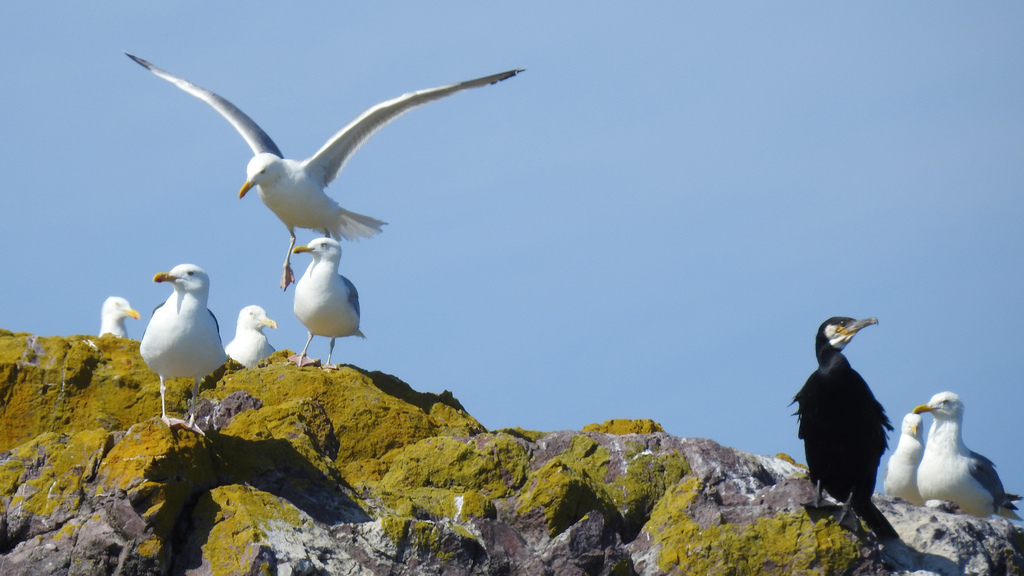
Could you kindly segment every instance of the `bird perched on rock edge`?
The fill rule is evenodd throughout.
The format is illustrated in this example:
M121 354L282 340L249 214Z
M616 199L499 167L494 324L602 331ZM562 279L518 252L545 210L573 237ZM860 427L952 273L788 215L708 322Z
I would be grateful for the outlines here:
M841 351L861 328L878 323L876 318L861 320L845 317L834 317L825 321L818 329L815 343L818 366L792 401L798 404L799 438L803 439L810 479L816 484L817 495L815 500L804 505L810 507L825 507L821 489L843 504L839 522L844 524L850 507L864 521L876 536L887 539L899 537L895 530L871 500L879 461L887 446L886 430L892 430L883 408L873 395L863 378L853 369Z
M261 360L273 353L275 349L269 342L267 336L262 332L265 327L276 329L278 324L268 317L264 309L256 304L244 307L240 312L237 321L235 337L225 347L226 354L231 358L249 368L253 367Z
M302 352L288 359L300 367L316 363L305 355L314 335L331 337L328 361L323 367L329 369L338 368L330 363L336 338L354 335L365 338L359 328L360 318L360 309L357 291L353 283L339 273L341 250L340 243L330 238L319 238L304 246L294 247L294 253L309 253L314 259L296 285L293 309L295 315L308 329L309 337Z
M152 317L140 343L140 353L146 363L160 377L160 384L162 420L172 427L182 425L201 434L200 430L194 426L195 408L201 378L214 371L227 360L220 338L217 320L207 306L210 282L207 273L197 266L190 264L182 264L174 267L170 272L159 273L154 276L154 282L170 282L174 290L166 301L154 309ZM174 377L193 377L194 381L189 420L168 419L165 402L166 379Z
M349 158L376 132L409 110L466 89L493 84L516 75L523 70L518 69L445 86L408 93L370 107L333 135L313 156L301 161L286 159L271 138L248 116L227 100L212 92L160 69L145 60L126 53L128 57L157 75L210 105L240 133L255 154L248 164L246 181L238 193L241 199L252 186L257 186L260 198L288 228L291 238L282 273L281 288L285 289L295 280L289 261L296 241L295 227L320 231L326 236L350 240L377 235L385 223L370 217L345 210L324 193L324 189L337 177Z
M951 392L942 392L933 396L927 404L916 406L914 414L932 413L933 421L918 471L918 486L922 497L927 500L952 500L967 513L982 517L997 514L1010 519L1021 520L1013 501L1020 500L1020 496L1007 494L991 460L968 449L963 441L961 428L963 422L964 406L958 395Z
M136 320L140 318L139 312L133 309L127 299L115 296L110 296L104 301L101 311L101 327L99 336L109 333L119 337L127 337L124 319L130 317Z
M922 419L920 415L912 413L904 416L901 427L901 434L896 448L887 463L883 474L885 494L901 498L912 504L920 506L925 502L919 491L917 483L917 471L924 451Z

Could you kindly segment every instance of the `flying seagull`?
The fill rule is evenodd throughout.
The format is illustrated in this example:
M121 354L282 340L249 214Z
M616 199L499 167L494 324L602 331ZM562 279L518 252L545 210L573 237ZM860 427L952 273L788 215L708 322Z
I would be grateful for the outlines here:
M338 175L348 160L370 136L401 115L414 108L467 89L493 84L516 75L524 69L518 69L445 86L408 93L375 105L364 111L331 137L315 154L304 160L286 159L271 138L248 116L227 100L212 92L160 69L143 59L126 53L133 60L157 75L210 105L234 126L256 155L248 163L246 180L239 192L240 199L255 185L262 201L288 227L290 242L283 268L281 288L285 290L294 279L289 260L296 242L295 228L312 229L332 238L353 240L378 234L385 222L346 210L325 194L324 190Z

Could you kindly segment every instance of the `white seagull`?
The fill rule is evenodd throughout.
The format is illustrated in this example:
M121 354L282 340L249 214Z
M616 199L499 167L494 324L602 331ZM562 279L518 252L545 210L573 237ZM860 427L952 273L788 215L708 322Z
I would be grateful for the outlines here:
M99 334L101 336L108 333L120 337L127 337L124 320L129 317L136 319L140 319L140 314L132 308L128 300L120 297L110 296L104 301L101 312L101 326Z
M340 243L330 238L319 238L304 246L294 247L294 253L309 252L314 259L296 285L293 310L295 315L308 329L309 337L301 354L292 356L288 359L299 366L315 365L316 361L309 359L305 354L314 335L331 337L329 355L324 368L337 369L330 363L336 338L350 336L365 337L359 329L360 310L357 290L352 282L338 273L341 255Z
M964 410L964 406L957 394L950 392L942 392L933 396L929 402L914 409L914 413L930 412L934 419L928 437L922 460L918 470L918 485L922 498L954 501L964 512L982 517L994 514L1017 520L1021 519L1014 511L1017 507L1011 502L1021 497L1005 492L994 465L989 459L968 449L963 442L961 431Z
M249 368L253 367L261 360L267 357L275 351L274 347L269 344L267 336L263 332L263 327L277 328L277 323L268 317L264 309L256 305L250 305L241 310L238 318L235 337L224 349L229 357Z
M202 434L194 425L195 405L201 378L215 370L227 360L220 338L217 320L207 306L209 291L209 277L200 267L190 264L180 264L169 272L159 273L152 278L156 282L170 282L174 290L168 299L156 308L141 341L140 353L147 365L159 375L160 381L162 420L170 426L183 425ZM194 383L189 421L167 418L165 403L166 379L174 377L193 377Z
M906 415L903 419L900 439L896 448L887 463L884 474L884 489L886 494L901 498L912 504L919 506L925 503L918 489L917 478L918 468L925 448L922 439L923 430L922 423L922 417L918 414L911 413Z
M524 70L518 69L445 86L408 93L373 106L363 112L336 133L312 156L304 160L286 159L272 140L253 120L227 100L212 92L160 69L140 58L126 53L129 57L155 74L210 105L238 131L256 155L248 163L246 180L239 192L240 199L255 185L262 201L287 227L291 238L283 269L281 285L283 290L295 280L289 262L296 241L295 228L311 229L337 239L353 240L378 234L385 222L346 210L325 194L324 190L338 175L348 160L369 137L402 114L416 107L467 89L492 84L514 76Z

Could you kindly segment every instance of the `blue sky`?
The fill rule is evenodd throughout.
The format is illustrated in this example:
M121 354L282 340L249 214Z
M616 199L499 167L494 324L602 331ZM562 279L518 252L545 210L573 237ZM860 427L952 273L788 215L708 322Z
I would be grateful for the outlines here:
M305 3L298 8L237 2L104 2L49 7L15 2L0 6L0 121L5 195L0 227L5 266L0 291L0 327L44 335L94 333L104 297L120 294L145 314L128 332L139 339L152 309L170 290L151 281L153 274L190 261L212 276L211 305L230 341L239 309L260 303L281 326L268 334L277 348L301 349L307 333L291 312L293 290L277 289L288 232L254 194L237 200L251 150L215 111L129 61L126 50L223 95L259 122L289 157L306 158L359 111L398 94L522 67L524 75L419 108L379 132L352 159L328 191L343 207L390 222L382 235L343 246L342 270L360 289L365 340L339 340L334 359L396 375L422 391L450 390L488 428L574 429L610 418L652 418L678 436L705 437L755 453L803 455L789 401L815 366L812 337L829 316L879 317L846 350L897 426L903 414L941 390L955 390L966 402L966 444L995 460L1008 491L1024 492L1021 348L1024 193L1024 4L868 3L838 7L815 3ZM316 338L310 355L326 357L327 340ZM309 257L295 256L297 274Z

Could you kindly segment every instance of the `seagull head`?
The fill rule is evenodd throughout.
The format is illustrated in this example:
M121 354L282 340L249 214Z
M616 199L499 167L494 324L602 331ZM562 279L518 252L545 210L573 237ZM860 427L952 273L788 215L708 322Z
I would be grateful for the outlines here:
M902 423L901 432L904 435L920 440L923 431L922 426L922 417L916 413L911 413L904 416Z
M110 318L115 320L126 317L130 317L134 319L139 319L140 315L138 311L134 310L126 299L120 297L112 296L104 301L101 314L105 318Z
M176 266L169 272L162 272L157 274L153 277L154 282L170 282L176 292L197 293L208 293L209 287L209 277L205 271L196 265L190 264L181 264Z
M263 327L277 328L277 323L268 317L264 309L256 304L244 307L240 312L238 320L238 329L247 329L262 333Z
M284 166L279 157L271 153L264 152L256 155L250 160L247 166L247 178L239 192L239 199L243 198L248 191L254 186L271 183L280 179L284 173Z
M937 420L946 420L961 421L963 416L964 407L958 395L952 392L939 392L933 396L927 404L917 406L913 411L914 414L920 414L924 412L929 412Z
M340 262L341 254L341 247L339 241L325 237L314 240L307 245L294 247L293 253L310 253L316 263L322 260Z
M847 317L834 317L825 321L820 327L818 333L818 340L826 339L831 347L838 350L842 350L857 333L866 326L873 325L878 323L877 319L873 317L862 320L858 320Z

